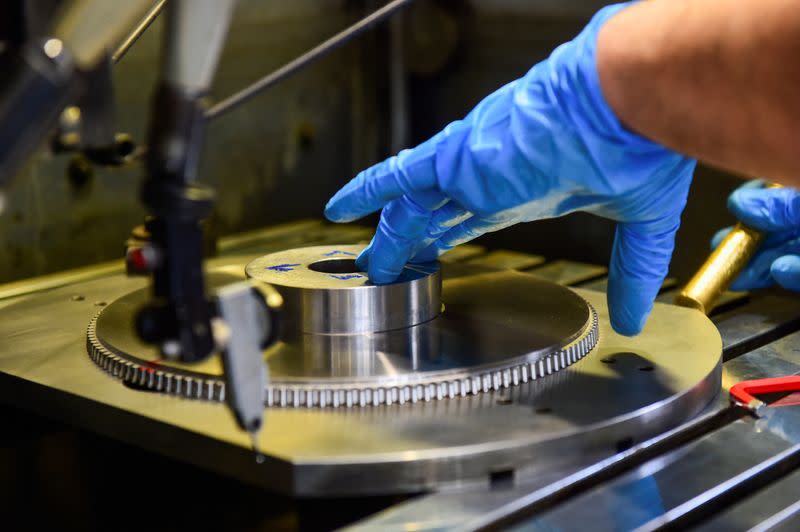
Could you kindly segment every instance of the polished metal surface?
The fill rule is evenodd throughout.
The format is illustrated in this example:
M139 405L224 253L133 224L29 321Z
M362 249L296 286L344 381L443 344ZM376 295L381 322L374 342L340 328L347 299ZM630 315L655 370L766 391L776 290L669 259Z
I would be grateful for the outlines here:
M329 246L315 246L281 251L260 257L247 264L245 270L248 277L270 284L280 291L285 301L286 328L305 333L333 334L374 333L406 328L432 320L441 312L441 278L438 264L407 265L396 282L386 285L373 285L365 274L355 267L355 259L364 247L356 245Z
M300 334L291 330L285 331L281 341L264 352L271 376L266 395L267 406L300 407L326 407L404 404L473 395L524 384L566 368L588 354L598 341L598 316L590 304L569 289L510 271L451 280L444 283L444 312L434 319L412 327L367 334ZM130 316L147 299L147 292L138 289L106 306L89 325L87 346L92 360L107 372L124 381L145 388L190 398L221 400L226 394L217 359L191 366L157 360L157 353L137 337L130 326ZM288 303L297 292L303 295L293 301L318 306L317 293L365 292L354 300L390 297L392 287L407 291L406 283L420 282L423 288L429 286L432 275L410 269L409 280L376 288L363 277L341 281L347 288L319 288L340 282L326 280L327 273L300 270L299 263L278 263L285 268L293 267L282 286L273 285ZM218 272L210 276L210 282L218 286L235 281L235 276ZM330 248L322 247L289 256L301 261L299 255L312 258L330 253ZM316 283L309 296L292 285L307 286L310 278ZM264 269L260 258L250 263L247 268ZM341 302L354 301L335 294L326 298Z
M791 297L787 292L782 295L776 294L760 294L758 298L749 302L741 301L739 306L713 316L712 320L718 328L723 339L724 359L729 360L749 352L800 328L799 300Z
M719 388L720 339L709 319L688 309L657 304L643 334L635 338L617 336L609 325L604 295L590 291L575 291L598 311L599 342L591 354L559 373L506 390L449 400L349 409L268 409L258 442L266 459L263 464L254 464L247 436L238 429L222 403L187 400L125 387L95 367L85 355L85 326L101 307L144 287L143 280L114 275L23 297L3 309L0 336L9 340L0 348L0 399L42 412L52 418L80 426L276 491L300 495L370 494L411 492L466 483L489 484L498 477L511 475L520 481L546 468L558 468L644 440L693 417L714 398ZM461 345L500 350L514 341L498 330L516 308L527 308L537 293L520 290L516 278L531 278L515 272L453 278L453 294L460 294L462 309L482 308L482 318L495 326L481 329L468 320L461 322L459 334L471 334ZM247 259L212 260L209 268L240 272ZM559 311L549 308L552 322L558 322ZM447 299L449 281L445 281L445 304L452 308ZM530 330L530 322L517 324Z
M784 376L800 374L800 332L793 332L774 341L757 348L726 363L723 371L722 382L724 388L728 389L734 384L741 381L758 379L777 376Z
M797 514L800 510L800 502L797 497L800 492L800 471L796 471L786 477L755 493L740 503L729 508L700 525L697 529L704 532L725 532L733 530L798 530ZM793 525L783 529L778 526L785 521L790 521L794 517Z
M601 485L529 520L523 521L514 531L546 528L568 530L580 528L581 523L594 522L599 530L634 530L703 495L773 456L790 448L791 444L778 435L757 433L751 420L744 420L729 425L684 447L679 448L621 476L608 485ZM626 511L619 511L624 504Z
M746 530L780 521L791 522L795 510L800 476L797 471L763 486L748 486L753 478L749 472L763 468L762 464L800 440L797 406L778 408L768 420L751 421L746 414L735 415L725 394L710 406L708 412L675 429L607 459L587 456L588 467L561 468L518 481L506 489L479 486L430 494L394 506L353 526L352 530L406 531L480 530L497 527L500 522L508 523L508 516L555 495L560 490L566 491L550 511L527 512L538 517L519 520L521 530L592 529L627 530L647 523L677 529L686 529L675 521L652 521L667 513L673 518L692 517L702 530ZM800 301L785 293L767 295L716 318L726 351L737 358L723 365L723 382L729 384L745 378L761 378L799 372L798 357L800 338L797 333L780 338L780 331L796 321ZM611 482L598 476L599 472L637 458L643 453L651 453L637 469L617 467L619 472L634 471ZM694 432L700 436L700 442L675 441L675 434ZM577 483L584 478L588 483L588 490L564 489ZM718 502L719 497L735 496L740 497L723 505ZM740 350L748 346L748 352L738 357Z

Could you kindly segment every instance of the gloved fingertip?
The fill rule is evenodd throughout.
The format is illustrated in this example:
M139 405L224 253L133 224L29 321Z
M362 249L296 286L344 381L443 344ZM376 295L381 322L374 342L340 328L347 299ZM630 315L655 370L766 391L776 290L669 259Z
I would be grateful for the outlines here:
M392 188L391 183L387 184L375 177L388 162L384 161L359 173L339 190L327 203L324 210L325 217L331 221L341 223L354 221L380 209L390 200L398 196L398 192Z
M740 208L743 204L747 204L756 195L760 189L749 187L740 187L733 191L729 196L727 202L728 208L732 210Z
M796 228L800 215L798 211L798 194L795 190L788 188L758 188L743 187L736 190L729 196L728 205L730 212L746 225L758 230L770 232L783 231Z
M648 316L652 308L658 288L640 286L644 283L623 281L610 283L607 296L608 301L610 322L614 331L624 336L634 336L640 333L644 327Z
M369 262L370 247L369 246L363 250L356 259L355 264L357 269L362 272L368 272Z
M346 184L335 193L327 202L324 209L324 216L331 221L338 222L343 218L344 213L341 205L346 201L346 196L353 185L352 184L358 176Z
M655 299L663 282L663 276L653 275L642 278L634 277L627 272L614 267L613 261L609 273L609 279L607 297L610 321L613 329L619 334L626 336L635 336L641 332L653 307Z
M332 202L334 200L330 200L326 205L323 212L324 217L328 220L332 222L340 222L340 214L337 210L335 206Z
M777 273L800 273L800 256L796 255L785 255L774 260L771 267L771 271Z
M645 315L639 316L627 315L629 316L622 315L618 312L610 312L610 322L615 332L621 335L630 337L638 335L642 330L645 324L647 316Z
M761 189L747 187L737 189L728 197L727 206L729 211L740 220L747 219L749 220L756 217L761 218L769 214L763 210L763 193Z
M369 278L373 283L378 285L389 284L395 281L402 272L408 258L402 249L396 247L393 242L381 237L380 228L369 248L369 258L366 270Z
M402 267L399 272L397 271L371 266L367 269L369 278L374 284L379 285L390 284L396 280L402 271Z
M777 283L788 290L796 291L800 291L800 256L794 255L785 255L775 260L770 267L770 273Z
M325 218L332 222L339 223L347 223L358 218L349 215L343 209L335 196L325 205L324 214Z
M609 265L609 276L607 297L611 324L614 330L623 336L632 336L640 333L644 327L655 300L666 276L674 242L674 234L678 227L678 223L670 223L671 230L667 232L660 232L661 226L630 224L618 224Z

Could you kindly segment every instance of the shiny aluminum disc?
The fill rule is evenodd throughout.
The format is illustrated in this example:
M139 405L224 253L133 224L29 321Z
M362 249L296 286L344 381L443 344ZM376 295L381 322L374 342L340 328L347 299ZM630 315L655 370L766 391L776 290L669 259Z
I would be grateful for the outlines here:
M247 276L274 286L283 296L284 329L305 333L334 334L374 333L407 328L429 321L441 312L441 279L438 262L405 266L399 277L393 284L377 285L370 282L366 274L355 267L355 259L364 247L357 245L336 246L314 246L278 252L259 257L248 264L245 269Z

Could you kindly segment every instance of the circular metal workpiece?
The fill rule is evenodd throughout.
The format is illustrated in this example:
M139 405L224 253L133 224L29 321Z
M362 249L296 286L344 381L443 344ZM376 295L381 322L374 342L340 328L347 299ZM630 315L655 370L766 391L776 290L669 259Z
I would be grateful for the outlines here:
M270 374L266 403L271 406L315 407L396 404L466 396L514 386L556 372L584 357L598 341L598 324L595 310L582 298L569 289L522 274L500 278L475 276L467 280L456 279L443 283L442 298L445 310L431 320L420 320L426 313L414 313L414 326L371 332L328 334L301 332L289 328L279 342L264 351ZM149 297L144 289L123 296L101 310L89 326L87 346L93 361L113 375L137 386L178 395L215 400L224 399L224 383L218 356L193 366L157 361L156 350L140 341L130 326L130 317ZM394 308L395 303L382 299L394 293L407 305L417 304L409 294L421 294L424 301L438 301L438 268L424 270L410 270L406 279L387 287L374 287L364 278L343 280L344 288L319 288L327 281L302 270L275 287L287 299L295 298L297 315L305 317L300 323L321 324L336 322L332 302L358 301L376 313L382 308ZM278 255L266 262L259 260L247 265L251 277L277 263L285 269L314 264L313 258L334 251L358 252L358 247L317 247L295 254ZM355 330L362 331L366 323L383 328L392 319L372 317L346 306L339 311L358 322ZM237 280L229 274L211 274L210 284L220 286ZM347 328L345 321L326 330ZM296 262L282 260L288 255ZM305 287L307 277L314 281Z
M365 274L356 268L355 260L363 246L316 246L278 252L255 259L246 266L246 276L275 286L284 297L284 313L287 328L306 333L332 334L381 332L411 327L435 318L441 310L441 280L438 263L406 266L396 282L386 285L373 285Z

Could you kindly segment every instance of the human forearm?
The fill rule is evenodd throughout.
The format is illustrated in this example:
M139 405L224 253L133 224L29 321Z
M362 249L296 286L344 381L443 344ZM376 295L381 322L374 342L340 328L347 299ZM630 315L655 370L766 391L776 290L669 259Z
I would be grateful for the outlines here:
M597 47L597 66L603 93L611 107L627 127L666 146L714 165L743 174L764 177L789 184L800 185L800 0L653 0L634 5L615 16L600 30Z

